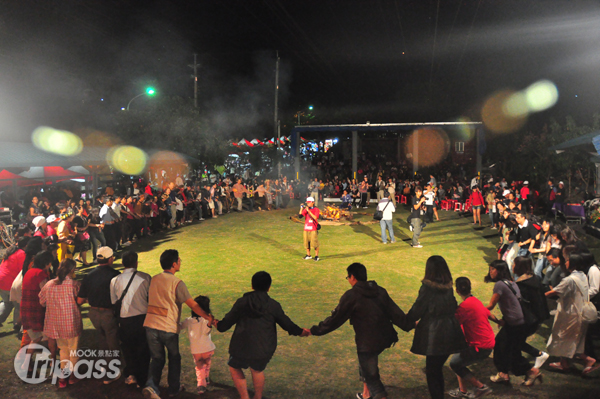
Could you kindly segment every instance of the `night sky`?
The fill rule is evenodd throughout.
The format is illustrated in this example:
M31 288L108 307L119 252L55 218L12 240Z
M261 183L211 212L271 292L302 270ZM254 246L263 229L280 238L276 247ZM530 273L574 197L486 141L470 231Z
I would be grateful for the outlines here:
M102 129L108 115L117 111L149 84L157 86L160 95L193 97L192 69L193 53L198 53L200 105L209 112L255 113L248 123L272 123L275 53L278 49L281 60L280 119L291 120L296 111L314 104L315 114L328 123L450 121L464 115L476 120L481 103L495 91L506 88L521 89L542 78L555 82L561 95L557 106L535 117L539 120L571 114L582 123L590 122L592 113L600 111L600 1L457 0L366 0L308 1L276 0L205 1L47 0L0 0L0 139L19 140L28 136L40 124L69 129L82 126ZM135 106L144 107L147 99L139 99Z

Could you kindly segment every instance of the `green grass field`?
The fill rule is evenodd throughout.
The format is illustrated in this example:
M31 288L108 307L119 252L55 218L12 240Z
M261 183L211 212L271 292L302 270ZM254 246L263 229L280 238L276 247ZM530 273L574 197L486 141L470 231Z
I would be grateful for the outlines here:
M488 262L496 258L497 235L490 229L473 229L469 219L461 218L453 212L440 211L441 222L428 225L421 237L423 249L413 249L408 241L411 234L405 221L407 213L404 209L397 212L394 224L397 244L381 245L379 225L324 226L320 233L322 262L303 261L302 234L303 226L288 219L298 210L295 206L281 211L232 214L199 223L145 240L130 247L140 253L140 269L152 275L161 271L158 260L163 249L178 249L183 263L178 277L185 281L192 295L209 295L214 315L222 318L238 297L250 290L250 278L256 271L266 270L274 277L270 295L281 303L287 314L301 327L310 327L328 316L343 293L350 287L346 280L345 268L354 261L366 264L370 278L384 287L403 310L408 311L416 298L424 272L425 260L432 255L441 255L447 260L454 278L465 275L471 278L475 295L487 304L493 286L483 283ZM347 324L325 337L296 338L279 329L279 347L266 372L265 398L353 398L361 389L352 327ZM140 391L124 385L122 380L107 386L96 380L84 381L61 391L48 383L29 385L22 383L15 374L12 361L20 343L6 322L0 333L0 398L102 398L141 397ZM424 371L425 359L409 352L413 334L399 331L400 341L380 357L380 372L391 398L428 398ZM576 371L564 375L544 369L544 383L531 388L520 387L520 379L513 378L513 385L494 385L492 397L581 398L598 398L600 394L600 371L586 378L580 376L578 364ZM214 331L213 339L217 347L210 376L219 388L202 396L206 398L238 398L226 366L231 330L223 334ZM183 333L179 340L182 357L182 381L189 390L181 398L195 397L195 374L187 336ZM84 332L80 347L95 348L95 331L87 318L87 306L83 306ZM486 384L495 370L491 360L472 366L473 371ZM543 349L550 330L546 324L532 340L537 348ZM449 368L445 366L446 390L457 387L456 378ZM586 241L598 256L599 242L586 236ZM371 215L358 215L356 220L371 221ZM166 385L166 366L161 383ZM189 316L189 309L184 306L184 317Z

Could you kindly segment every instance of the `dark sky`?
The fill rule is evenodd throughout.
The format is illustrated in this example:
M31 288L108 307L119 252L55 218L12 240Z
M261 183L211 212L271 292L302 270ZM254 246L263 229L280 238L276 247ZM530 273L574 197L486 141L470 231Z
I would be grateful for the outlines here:
M291 119L296 111L313 103L317 115L329 122L410 122L451 120L464 115L477 119L477 110L486 97L503 88L521 89L542 78L555 82L561 94L558 105L538 117L573 115L584 124L600 109L600 1L461 0L344 0L330 1L260 0L187 0L183 1L149 0L0 0L0 139L29 135L34 126L42 124L71 129L84 113L88 127L101 127L105 113L116 112L149 83L157 86L161 95L193 96L191 73L192 53L198 53L200 105L215 114L215 120L242 119L253 125L272 121L275 50L279 51L281 62L281 119ZM134 104L141 108L148 99L141 98Z

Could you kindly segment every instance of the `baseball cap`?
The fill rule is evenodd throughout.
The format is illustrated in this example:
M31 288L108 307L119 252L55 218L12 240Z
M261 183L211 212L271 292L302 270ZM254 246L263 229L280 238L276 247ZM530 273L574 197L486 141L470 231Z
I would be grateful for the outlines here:
M100 259L108 259L112 257L113 255L113 250L109 247L100 247L97 251L97 258Z
M57 219L57 217L53 214L51 215L50 215L46 218L46 222L49 224L50 224L56 221Z
M563 184L563 185L565 184L561 181L560 180L559 184Z
M312 197L308 197L306 200L306 202L314 202L314 198Z
M506 196L506 195L510 194L510 191L508 190L504 190L502 196Z
M528 185L529 183L527 180L523 182L523 185Z

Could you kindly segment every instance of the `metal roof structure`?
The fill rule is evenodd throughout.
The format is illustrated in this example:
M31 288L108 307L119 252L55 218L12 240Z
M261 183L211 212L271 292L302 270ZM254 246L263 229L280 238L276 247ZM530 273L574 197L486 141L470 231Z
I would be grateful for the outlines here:
M385 123L373 124L369 123L363 124L351 124L329 125L303 125L292 128L292 133L299 132L299 133L314 132L339 131L355 131L359 132L378 131L386 131L400 129L410 130L416 127L430 127L442 127L468 125L479 126L483 124L482 122L431 122L427 123L421 122L415 123Z

